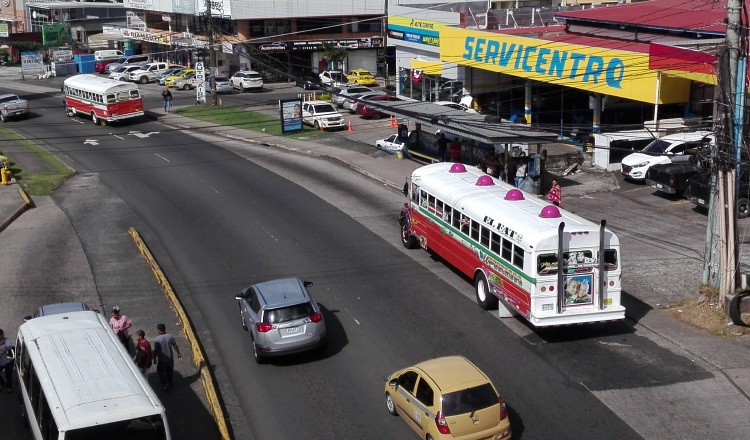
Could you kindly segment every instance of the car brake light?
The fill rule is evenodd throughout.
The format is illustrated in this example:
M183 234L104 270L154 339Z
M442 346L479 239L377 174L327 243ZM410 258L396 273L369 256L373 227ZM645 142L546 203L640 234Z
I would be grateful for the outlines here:
M449 434L451 433L447 423L444 417L442 411L438 411L438 412L435 417L435 421L438 431L442 434Z
M670 186L674 187L675 185L675 177L671 175L670 176L669 178Z
M314 323L321 322L323 319L322 314L318 312L319 313L314 313L314 314L310 316L310 321Z
M258 332L263 333L269 332L272 328L272 326L271 324L263 323L257 323L256 325Z
M502 420L508 417L507 406L503 399L500 397L498 397L500 406L500 420Z

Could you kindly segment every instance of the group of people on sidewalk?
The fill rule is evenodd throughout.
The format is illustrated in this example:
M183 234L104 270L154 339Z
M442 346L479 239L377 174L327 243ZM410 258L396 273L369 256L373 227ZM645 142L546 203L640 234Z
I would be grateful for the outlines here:
M153 350L150 342L146 338L145 330L137 330L135 334L135 355L133 360L139 368L142 374L146 375L150 367L155 363L159 379L165 392L173 386L174 352L177 352L177 359L182 359L182 355L173 335L166 332L165 324L160 323L156 325L157 335L154 339ZM125 347L130 353L129 330L132 326L132 322L126 315L122 314L119 306L113 306L109 324Z
M499 155L494 152L490 152L486 156L484 160L477 163L477 167L493 177L506 181L506 173L504 160L502 155ZM519 189L527 177L527 159L524 157L519 157L515 169L515 173L513 183ZM561 188L557 180L553 178L551 187L547 195L547 199L555 206L562 207L562 193ZM437 141L438 158L440 162L446 162L446 154L448 151L448 140L442 131ZM457 137L450 143L450 158L451 162L460 162L462 146Z

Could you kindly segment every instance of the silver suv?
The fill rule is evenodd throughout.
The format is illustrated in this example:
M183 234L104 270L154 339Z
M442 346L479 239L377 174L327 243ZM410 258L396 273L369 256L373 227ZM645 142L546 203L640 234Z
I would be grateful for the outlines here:
M298 278L288 278L258 283L250 286L235 297L239 302L241 321L243 328L251 333L254 356L257 363L263 363L266 357L283 355L318 349L323 353L327 346L327 337L324 320L318 305L310 296L306 288L313 285L308 281L303 282Z

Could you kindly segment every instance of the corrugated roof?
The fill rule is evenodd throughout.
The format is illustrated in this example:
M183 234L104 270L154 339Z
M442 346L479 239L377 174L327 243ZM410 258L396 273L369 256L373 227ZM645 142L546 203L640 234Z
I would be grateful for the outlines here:
M541 40L558 42L593 47L643 53L649 53L649 42L636 42L620 39L600 37L589 35L584 35L573 33L566 33L563 26L543 27L489 30L489 32L497 34L510 35L533 38Z
M555 14L555 17L572 21L591 22L630 25L638 25L644 27L660 29L689 30L699 32L714 33L723 35L727 29L724 21L727 17L726 7L727 0L710 1L702 0L651 0L651 1L609 6L603 6L585 10Z

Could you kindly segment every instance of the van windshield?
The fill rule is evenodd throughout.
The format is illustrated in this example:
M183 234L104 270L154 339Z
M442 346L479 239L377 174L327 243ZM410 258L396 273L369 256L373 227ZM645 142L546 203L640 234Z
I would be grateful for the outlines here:
M113 440L130 440L137 438L140 440L162 440L166 439L166 434L164 424L162 418L158 415L122 421L72 430L68 431L65 435L65 440L98 440L102 439Z

